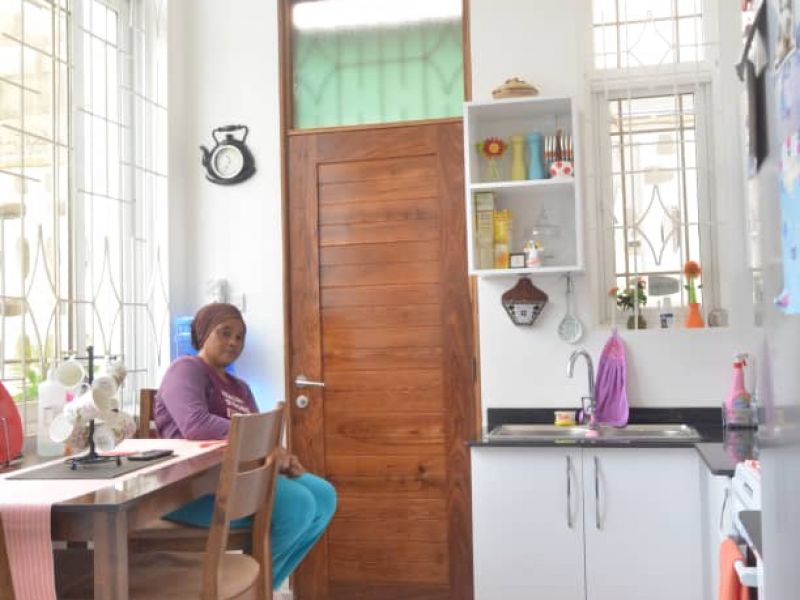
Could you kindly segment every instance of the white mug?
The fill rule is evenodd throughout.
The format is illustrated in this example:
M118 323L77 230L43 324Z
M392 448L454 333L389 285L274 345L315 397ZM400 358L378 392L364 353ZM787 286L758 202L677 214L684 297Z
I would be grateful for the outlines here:
M64 412L55 416L52 421L49 428L49 436L54 442L61 443L65 442L73 435L75 428L74 420L71 420Z
M87 393L91 391L91 387L85 382L79 385L75 390L71 399L64 405L63 413L70 423L75 424L80 421L83 422L88 420L84 418L82 409L83 405L79 400Z
M68 390L74 390L83 382L86 375L84 368L76 359L70 358L58 365L55 370L55 374L56 380L64 386Z
M94 394L95 402L106 402L113 398L117 394L118 386L116 379L111 375L101 375L94 379L92 383L92 387Z
M111 412L103 416L104 423L110 427L114 434L117 443L119 443L124 439L132 437L136 431L136 424L132 416L124 412Z
M111 427L104 423L100 423L95 426L93 439L94 441L96 450L100 452L109 452L116 446L118 442L114 432Z
M76 412L80 417L86 421L98 418L105 409L107 402L99 399L95 397L93 389L87 386L85 390L71 402L68 406L74 404L75 406L70 408Z

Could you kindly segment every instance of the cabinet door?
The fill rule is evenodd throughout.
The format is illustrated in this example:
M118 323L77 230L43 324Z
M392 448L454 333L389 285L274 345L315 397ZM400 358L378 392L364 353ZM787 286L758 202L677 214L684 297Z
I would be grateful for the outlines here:
M475 600L533 600L537 599L584 600L583 543L583 524L581 494L581 470L580 451L575 449L481 447L472 450L473 531Z
M701 505L698 458L694 449L684 448L650 449L643 448L629 449L584 450L584 487L587 600L641 599L646 600L699 600L703 597Z
M731 523L730 476L715 476L701 465L702 497L703 511L704 563L704 583L706 591L705 598L717 598L719 585L719 550L720 544L726 537L732 533Z

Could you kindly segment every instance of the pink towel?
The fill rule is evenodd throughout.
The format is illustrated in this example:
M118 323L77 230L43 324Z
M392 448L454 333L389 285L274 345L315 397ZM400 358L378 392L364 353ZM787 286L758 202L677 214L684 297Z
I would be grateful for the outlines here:
M51 537L51 521L50 514L51 504L20 504L12 505L6 504L0 506L8 554L8 559L17 600L55 600L54 571Z
M627 424L629 415L629 410L627 394L627 367L624 342L615 328L612 334L606 343L602 351L599 362L596 380L596 406L594 418L597 423L616 426L623 426Z
M720 584L719 589L719 600L749 600L749 592L747 588L741 584L734 565L738 561L744 562L744 556L735 542L731 538L727 538L720 544L719 563L720 570L719 577Z

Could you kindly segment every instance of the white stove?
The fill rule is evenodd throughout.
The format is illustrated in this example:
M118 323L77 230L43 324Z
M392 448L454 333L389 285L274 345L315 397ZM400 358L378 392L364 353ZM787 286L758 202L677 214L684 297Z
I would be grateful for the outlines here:
M762 558L747 530L743 525L739 515L743 511L762 511L762 490L760 465L757 461L749 460L737 464L731 483L731 505L733 537L741 547L746 558L747 565L741 561L737 562L735 566L737 573L742 584L748 587L758 589L758 598L763 598L763 573Z

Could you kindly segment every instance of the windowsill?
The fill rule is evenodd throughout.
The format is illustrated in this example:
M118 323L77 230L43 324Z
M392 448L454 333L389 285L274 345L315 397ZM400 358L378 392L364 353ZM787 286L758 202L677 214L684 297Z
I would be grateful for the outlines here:
M618 323L614 326L610 323L605 323L599 326L610 331L615 326L620 333L648 333L652 335L667 333L686 332L695 336L698 332L711 331L728 332L732 330L730 325L718 327L687 328L683 326L675 326L664 328L652 326L642 329L628 329L624 322Z

